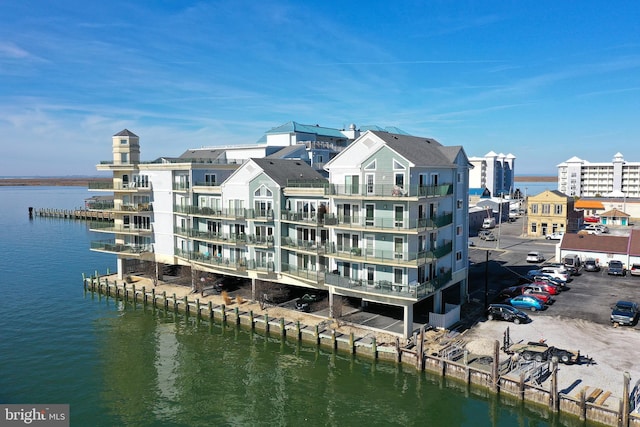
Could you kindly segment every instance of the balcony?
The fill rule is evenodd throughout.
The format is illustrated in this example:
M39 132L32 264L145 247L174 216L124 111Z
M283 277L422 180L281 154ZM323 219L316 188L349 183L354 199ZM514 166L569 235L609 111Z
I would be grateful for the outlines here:
M282 263L281 268L281 273L310 283L316 286L320 285L323 281L326 273L311 269L298 267L298 266L285 263Z
M115 225L111 222L98 221L94 221L89 224L90 231L99 232L109 233L128 234L136 235L145 234L150 234L154 232L151 226L147 227L139 227L135 225L123 226L125 225Z
M419 299L429 296L444 286L451 281L452 275L451 270L447 270L442 272L439 276L422 283L393 283L385 280L377 281L372 281L360 279L347 278L335 273L324 273L324 280L325 285L330 285L339 288L348 289L352 291L383 296L389 296Z
M175 234L192 238L195 240L209 241L217 243L243 246L249 244L259 245L262 238L261 236L249 235L242 233L224 233L207 231L190 228L175 227L174 232ZM265 246L268 246L269 243L265 237ZM271 246L273 246L273 242L271 242Z
M190 186L189 182L173 182L172 187L173 190L176 191L185 192L190 190Z
M387 250L371 249L356 247L334 245L332 244L326 245L326 254L333 256L340 259L356 262L363 262L392 264L408 266L416 266L427 263L452 253L452 241L447 241L437 247L430 250L415 252L410 252Z
M316 253L317 254L322 254L333 251L331 250L332 243L328 242L319 243L319 242L297 239L295 239L288 237L282 237L281 242L281 247L284 248Z
M326 226L332 226L340 228L355 229L390 230L388 231L407 230L420 231L420 230L440 228L449 225L453 223L453 213L446 213L432 218L403 219L385 218L373 218L358 216L349 216L330 214L325 214L324 222Z
M151 244L138 245L132 244L120 243L116 243L115 240L110 240L106 241L92 241L91 244L90 249L94 251L107 252L117 254L122 254L139 255L143 253L153 252L153 248Z
M202 207L186 205L187 206L179 205L174 205L174 212L197 216L221 219L229 219L234 220L241 219L243 220L247 218L247 209L240 208L236 209L227 209L206 207Z
M115 186L113 182L95 181L90 181L88 184L88 189L91 190L118 191L152 191L151 183L132 182L126 183L119 183Z
M383 197L401 198L408 197L443 197L453 194L453 184L449 184L426 186L414 186L400 187L392 184L360 185L340 185L332 184L325 188L325 194L335 196L347 196L370 197L378 198Z
M205 253L194 251L186 251L176 248L174 249L174 255L183 259L203 264L222 270L234 271L234 274L240 274L246 276L249 264L248 260L245 258L235 258L237 259L226 258L205 252Z
M315 212L310 215L307 213L298 212L290 210L281 210L280 218L282 221L303 223L313 225L322 225L326 216L326 214L318 216Z

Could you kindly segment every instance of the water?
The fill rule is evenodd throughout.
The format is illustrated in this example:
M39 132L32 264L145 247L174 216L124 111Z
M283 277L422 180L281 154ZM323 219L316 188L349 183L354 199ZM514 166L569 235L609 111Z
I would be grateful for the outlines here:
M392 425L463 426L562 425L568 421L556 419L549 421L519 405L511 406L481 390L469 391L462 386L391 364L361 360L246 331L203 322L123 304L82 291L81 273L115 271L115 257L89 251L89 241L104 239L104 235L88 232L87 223L56 219L28 218L28 207L69 209L81 206L90 193L80 187L0 187L0 226L3 231L0 248L4 258L0 272L0 315L3 320L0 335L0 403L70 403L71 426L270 426L274 425L387 426Z

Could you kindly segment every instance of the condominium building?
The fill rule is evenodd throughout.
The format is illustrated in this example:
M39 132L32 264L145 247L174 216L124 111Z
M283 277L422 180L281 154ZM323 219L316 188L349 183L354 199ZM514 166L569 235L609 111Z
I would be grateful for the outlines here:
M443 313L448 305L459 305L467 298L469 161L461 147L446 147L432 139L374 130L347 135L339 150L327 152L329 159L322 161L324 174L313 168L311 159L278 158L277 151L243 159L239 149L191 149L178 158L162 158L152 162L141 162L139 138L127 129L112 137L113 159L98 165L98 170L113 172L113 182L106 186L93 185L89 188L113 192L113 202L92 207L114 212L115 222L94 224L91 230L112 234L113 238L92 243L91 249L117 255L118 274L121 279L135 266L158 263L187 266L196 271L239 277L251 281L254 294L258 282L328 291L331 317L339 316L343 296L402 309L405 337L412 335L414 314ZM298 146L287 141L282 147Z
M611 162L592 163L577 157L573 157L557 166L558 170L558 190L568 196L589 197L628 197L635 198L640 197L640 162L626 162L621 153L616 153Z
M515 156L511 154L497 154L492 151L481 157L470 157L468 161L472 164L473 168L470 172L470 180L469 184L471 196L480 196L488 190L491 196L510 195L515 189Z

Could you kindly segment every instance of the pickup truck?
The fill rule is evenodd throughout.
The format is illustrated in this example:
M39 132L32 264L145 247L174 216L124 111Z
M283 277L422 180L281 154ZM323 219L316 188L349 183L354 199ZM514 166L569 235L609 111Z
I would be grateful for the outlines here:
M621 261L616 260L612 260L608 262L607 274L609 275L613 275L626 276L626 271Z

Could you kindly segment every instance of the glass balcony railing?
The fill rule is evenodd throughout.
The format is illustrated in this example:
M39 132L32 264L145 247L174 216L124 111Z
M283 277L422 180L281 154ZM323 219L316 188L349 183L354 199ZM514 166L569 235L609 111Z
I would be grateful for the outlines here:
M106 232L117 233L127 233L131 234L146 233L151 233L154 231L150 225L147 227L143 227L137 226L133 224L128 226L120 225L115 225L111 222L99 221L92 221L89 226L92 231Z
M358 228L388 230L410 230L433 229L443 227L453 223L453 213L446 213L432 218L405 219L403 218L398 219L390 218L374 218L358 216L349 216L330 214L326 214L324 218L324 224L328 226L337 226L343 228Z
M142 245L136 244L116 243L115 240L110 240L106 241L92 241L90 248L91 250L109 252L119 254L139 254L147 252L153 252L153 246L150 244L144 244Z
M325 273L312 269L299 267L291 264L283 263L281 265L281 273L286 275L293 276L299 279L310 282L317 285L321 284L324 279Z
M373 249L347 246L343 245L327 245L325 254L332 255L344 259L348 259L356 261L364 262L368 261L373 263L378 262L388 263L393 262L405 264L417 265L423 262L428 262L434 259L440 258L452 252L452 241L447 241L437 247L429 250L414 252Z
M419 299L430 295L450 282L452 277L452 270L447 270L440 273L439 276L423 283L393 283L389 281L382 280L378 281L372 281L361 279L348 278L335 273L325 273L324 280L325 284L365 293L389 296L407 297Z
M281 245L283 248L287 248L306 251L311 252L315 252L321 254L329 252L332 252L332 248L333 244L329 242L318 242L298 239L294 239L289 237L282 237L281 241Z
M139 190L150 191L152 188L150 183L146 182L145 183L139 182L119 183L115 186L113 182L95 181L90 181L88 184L88 190L107 190L111 191L130 190Z
M325 190L325 195L342 196L384 197L441 197L453 194L453 184L434 185L426 186L410 186L402 187L391 184L380 184L344 185L330 184Z

